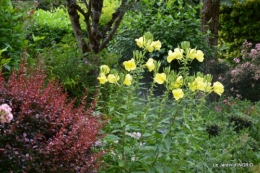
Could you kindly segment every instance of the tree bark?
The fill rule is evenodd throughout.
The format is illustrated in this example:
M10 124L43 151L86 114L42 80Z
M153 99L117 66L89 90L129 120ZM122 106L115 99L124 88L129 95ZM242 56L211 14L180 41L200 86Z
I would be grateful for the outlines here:
M207 38L206 42L207 42L209 47L213 50L213 52L212 56L205 59L205 63L206 67L204 72L207 74L211 74L213 77L213 82L217 80L218 76L217 71L217 62L218 64L217 57L217 51L218 39L219 19L220 1L222 0L214 0L216 1L210 0L202 0L203 4L202 11L201 10L202 17L201 30L203 33L207 33L208 29L211 33L211 36ZM216 100L216 96L215 98L211 98L211 100Z

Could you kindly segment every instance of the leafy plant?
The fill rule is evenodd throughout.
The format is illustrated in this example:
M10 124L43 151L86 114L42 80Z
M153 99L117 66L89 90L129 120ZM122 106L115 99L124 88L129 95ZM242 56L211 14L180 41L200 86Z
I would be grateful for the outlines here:
M62 88L55 82L51 82L45 85L45 81L46 77L45 73L39 65L34 69L25 68L24 62L18 71L13 72L7 83L1 74L0 78L0 105L5 103L11 106L13 116L13 120L8 124L0 124L1 131L0 138L0 171L4 173L11 172L88 172L98 170L100 162L97 160L104 152L94 152L94 145L96 141L100 137L99 133L103 123L99 121L98 117L92 115L95 104L95 99L89 106L82 97L82 104L78 107L74 107L73 101L68 102L67 97Z
M243 44L244 40L248 40L249 42L256 43L260 41L260 37L258 33L259 27L258 23L260 16L257 12L260 6L260 2L257 0L248 0L244 2L246 3L232 1L235 3L231 6L223 5L220 9L219 25L220 25L219 33L220 47L224 48L220 55L221 57L231 59L231 60L235 57L239 56L240 53L239 48Z
M193 76L189 75L189 64L196 59L200 62L204 60L204 55L202 51L191 47L189 42L182 42L178 48L168 51L167 61L170 65L162 70L160 69L161 62L151 58L146 62L145 57L146 53L161 49L161 41L153 41L153 36L148 32L142 37L135 40L142 51L137 50L133 52L133 59L123 62L124 70L113 69L106 65L100 66L100 74L98 78L100 85L101 91L106 90L105 95L108 94L108 99L103 101L98 102L98 111L104 114L103 118L108 120L108 124L103 130L108 134L101 142L100 147L103 149L112 148L111 152L106 155L104 159L108 165L102 172L213 172L211 160L217 160L214 156L210 156L211 161L205 155L205 151L212 153L217 152L208 150L207 136L206 129L203 125L203 108L206 102L205 98L209 93L214 92L221 95L224 90L222 84L218 82L211 84L212 76L199 73ZM148 71L153 74L153 79L147 93L143 95L139 90L142 86L140 80L144 71ZM166 88L162 96L154 97L154 87L162 85ZM176 59L182 66L178 72L171 69L170 64ZM226 153L224 156L218 159L228 160ZM103 98L103 93L100 93L99 98Z
M5 63L3 71L4 70L10 73L11 67L15 67L18 68L19 66L20 59L22 55L23 50L27 45L27 41L25 37L26 35L28 25L29 21L30 23L31 13L26 13L29 7L22 2L14 4L13 6L13 2L10 0L2 0L0 3L0 13L2 17L1 16L0 23L1 26L0 31L0 50L4 50L5 48L9 48L4 52L2 52L2 54L1 61ZM8 61L8 65L6 64Z

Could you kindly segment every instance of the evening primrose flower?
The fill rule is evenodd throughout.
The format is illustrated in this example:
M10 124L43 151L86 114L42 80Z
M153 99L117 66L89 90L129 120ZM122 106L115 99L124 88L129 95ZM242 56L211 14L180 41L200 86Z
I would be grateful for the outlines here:
M137 39L135 39L136 43L138 46L138 47L143 48L144 46L144 39L145 38L141 37Z
M98 79L101 84L103 84L107 82L107 78L105 74L106 73L101 73L97 79Z
M211 85L210 87L211 83L209 82L204 80L204 78L200 77L196 77L194 81L192 83L188 83L188 85L191 91L199 90L202 91L207 92L211 92Z
M147 48L148 52L153 52L154 48L152 45L153 44L149 44L148 46L147 44Z
M186 57L192 59L192 61L195 57L196 58L197 53L195 49L189 49L186 55Z
M154 81L159 84L163 84L166 80L166 74L164 73L157 73L154 78Z
M123 83L124 84L128 86L132 84L131 83L133 78L130 74L126 74L125 79Z
M177 100L184 97L184 94L182 89L175 89L171 91L173 92L172 93L175 99Z
M173 53L171 50L168 52L167 62L169 63L173 60L175 59L179 60L183 58L183 50L179 48L175 48Z
M151 58L149 58L146 64L145 64L149 71L152 72L150 71L154 70L155 66L154 62L152 61L155 61Z
M153 49L160 50L162 45L160 41L158 39L157 41L153 41L151 45L155 48Z
M204 58L204 54L201 50L197 50L195 58L200 62L203 62Z
M117 75L111 74L109 74L107 78L108 82L111 83L115 83L121 78Z
M101 73L108 74L110 70L110 68L106 65L101 65L100 68Z
M217 83L216 81L213 85L213 91L219 95L221 95L224 91L224 87L221 83L217 81Z
M183 80L182 76L179 76L176 80L172 85L173 88L178 88L183 85Z
M124 61L123 65L124 65L126 70L129 71L137 69L136 68L135 60L132 58L132 59L128 61Z

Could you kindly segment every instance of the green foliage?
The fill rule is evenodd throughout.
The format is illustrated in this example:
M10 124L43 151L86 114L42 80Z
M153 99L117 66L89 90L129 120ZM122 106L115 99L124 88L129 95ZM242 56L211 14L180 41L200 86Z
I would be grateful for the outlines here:
M30 14L28 10L28 6L22 2L18 3L16 3L14 7L12 3L10 0L2 0L0 3L0 15L1 13L0 24L1 28L0 29L0 50L7 48L8 48L6 51L2 53L2 60L0 61L9 61L9 66L5 65L5 70L6 70L10 71L11 67L15 67L18 68L20 59L24 48L25 48L27 44L27 40L25 39L26 33L26 29L29 22Z
M206 123L208 116L214 116L215 110L209 111L207 105L205 98L209 92L215 91L214 86L211 87L212 76L199 73L195 76L191 76L187 73L189 65L193 59L191 57L189 43L181 44L179 48L183 50L183 57L178 60L183 66L178 73L168 67L163 70L166 76L165 82L161 83L166 89L162 96L155 97L153 92L155 88L160 85L156 78L159 73L160 61L153 61L153 65L145 63L145 54L151 41L144 41L143 51L138 50L133 52L133 61L124 61L125 70L108 69L103 66L101 69L99 78L101 91L106 91L105 93L100 92L97 112L103 114L102 118L108 120L108 125L104 129L104 133L109 133L100 144L101 149L113 149L103 158L108 165L102 172L152 172L215 172L218 168L213 167L213 163L236 163L244 155L235 153L246 145L242 142L238 142L238 136L234 135L234 131L226 126L226 135L224 136L209 139L204 122ZM150 88L145 93L139 92L142 87L140 80L143 77L141 72L154 65L154 69L149 73L153 73L153 81ZM195 77L205 80L207 84L202 90L198 90L198 86L194 88L193 87ZM184 93L184 97L178 98L174 93L175 89L181 89ZM127 86L125 76L130 74L132 77L131 84ZM113 74L119 76L118 81L114 83L110 78ZM127 63L131 62L136 64L132 70L128 70ZM233 166L224 170L228 172L237 172ZM103 100L104 94L108 94L108 99ZM233 151L236 155L233 159L230 155ZM247 170L247 168L241 168L241 170ZM145 36L143 40L147 40ZM250 160L244 159L249 162Z
M119 6L120 5L120 1L118 0L104 0L103 8L102 9L102 13L100 18L100 22L99 22L101 27L104 27L109 21L112 17L112 15Z
M131 52L136 48L133 38L136 38L136 35L143 35L144 31L149 31L154 34L155 40L160 38L162 45L162 49L158 52L147 55L161 61L163 65L167 65L166 58L168 54L167 50L171 49L176 46L181 42L186 40L191 42L193 47L196 45L198 49L203 49L207 55L204 39L200 31L200 25L199 12L201 8L201 4L192 6L182 0L174 1L159 1L153 0L151 1L141 1L141 7L135 11L131 11L127 12L120 26L114 39L110 45L110 50L120 54L122 57L121 61L123 61L131 58L132 54ZM177 67L176 63L174 67ZM195 66L193 63L193 67Z
M51 11L45 11L41 9L38 9L38 10L34 12L33 18L33 22L34 22L30 29L30 34L28 35L27 36L30 42L30 46L31 54L37 53L38 52L42 49L46 47L51 47L51 46L61 42L63 38L63 37L67 37L69 35L73 36L72 28L69 19L67 12L62 6Z
M82 55L78 49L77 44L75 38L71 37L67 35L63 39L61 43L53 45L50 47L44 48L42 52L38 57L43 60L48 70L48 80L58 80L62 84L64 88L68 93L71 98L76 98L74 97L80 98L84 93L88 85L89 78L88 74L89 70L88 66L83 62Z
M260 42L260 38L259 33L260 27L259 23L260 15L258 12L260 7L260 0L247 0L246 3L239 2L235 2L232 7L226 6L222 6L220 10L219 24L220 24L219 32L220 40L220 46L224 49L221 54L222 57L228 58L232 58L240 56L239 48L245 40L255 43Z

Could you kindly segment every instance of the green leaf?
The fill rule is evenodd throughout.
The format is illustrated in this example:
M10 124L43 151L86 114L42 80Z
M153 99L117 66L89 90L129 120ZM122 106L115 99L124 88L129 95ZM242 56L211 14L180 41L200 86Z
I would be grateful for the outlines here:
M124 165L124 160L119 160L118 165L120 166L118 167L123 167Z
M164 173L163 167L161 165L157 164L154 166L156 170L160 173Z
M167 138L165 139L164 140L165 146L168 151L170 150L171 140L171 138Z

